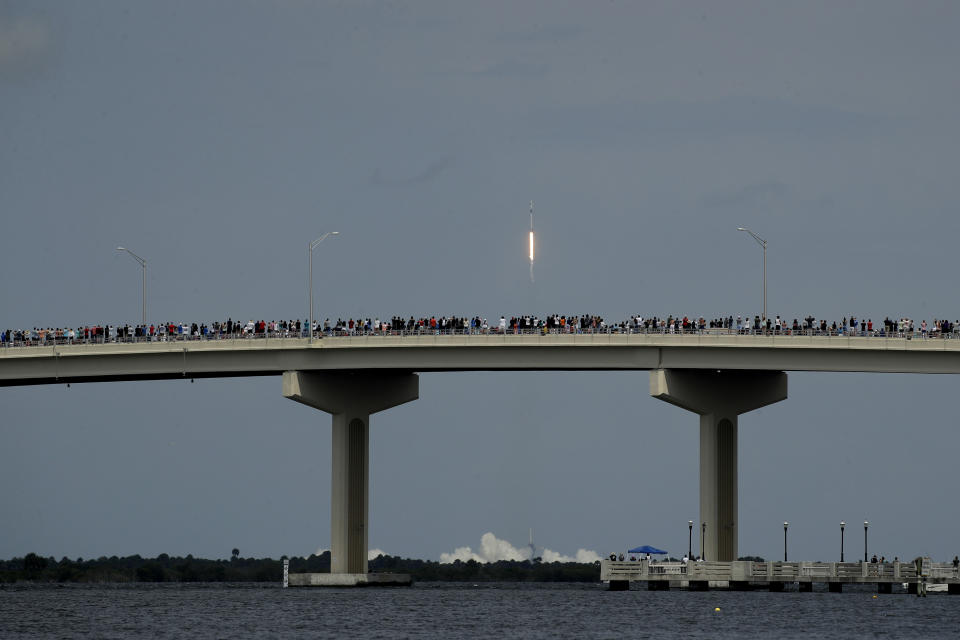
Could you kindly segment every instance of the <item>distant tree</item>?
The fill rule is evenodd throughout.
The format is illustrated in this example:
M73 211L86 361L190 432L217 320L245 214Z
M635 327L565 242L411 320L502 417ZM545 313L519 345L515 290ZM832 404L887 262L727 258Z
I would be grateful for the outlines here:
M24 557L23 564L24 571L30 576L33 577L39 574L47 567L48 563L47 559L39 556L35 553L30 552Z
M154 561L152 561L145 564L136 570L136 576L138 581L145 582L163 582L165 578L163 569L160 564Z
M232 551L232 558L234 559L238 559L240 553L238 548L233 548Z

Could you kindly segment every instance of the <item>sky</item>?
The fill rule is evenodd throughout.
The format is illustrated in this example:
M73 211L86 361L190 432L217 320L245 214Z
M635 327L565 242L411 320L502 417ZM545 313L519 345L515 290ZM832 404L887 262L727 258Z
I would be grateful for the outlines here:
M740 225L767 239L767 312L785 317L960 319L956 293L957 176L960 6L951 2L273 2L4 1L0 15L0 326L18 328L135 323L141 315L141 268L115 247L126 246L147 260L146 307L151 323L308 317L308 242L336 230L313 254L316 317L558 314L723 316L762 313L762 251ZM330 417L281 397L280 378L82 384L0 389L0 559L33 553L60 558L167 554L204 557L305 555L330 546ZM532 528L537 547L566 558L651 544L680 557L688 548L688 520L698 520L698 417L649 397L647 372L422 373L419 400L373 416L370 440L370 547L403 557L494 559L523 551ZM868 519L871 554L947 560L959 551L960 514L951 502L959 443L952 376L789 373L789 400L740 416L739 553L774 558L782 551L782 522L789 521L790 558L837 561L844 519L848 559L864 552L859 527ZM529 201L536 201L537 258L531 284L526 246Z

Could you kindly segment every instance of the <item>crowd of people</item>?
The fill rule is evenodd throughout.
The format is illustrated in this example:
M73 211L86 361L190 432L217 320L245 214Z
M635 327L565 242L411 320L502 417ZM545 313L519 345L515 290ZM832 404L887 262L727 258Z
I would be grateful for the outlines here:
M764 319L758 315L718 317L708 320L702 316L696 317L670 315L666 317L636 315L618 322L609 323L600 315L552 315L541 317L534 315L502 316L491 323L484 317L439 316L375 318L326 319L315 323L312 331L314 338L331 337L385 335L504 335L608 333L629 334L706 334L842 336L920 338L960 338L960 320L934 319L929 325L925 319L916 325L910 318L886 319L877 323L852 316L832 321L811 316L789 321L778 316ZM165 323L144 325L102 325L56 328L7 329L0 331L0 346L21 346L123 342L231 339L248 338L294 338L310 336L309 321L293 320L240 322L229 319L208 324Z

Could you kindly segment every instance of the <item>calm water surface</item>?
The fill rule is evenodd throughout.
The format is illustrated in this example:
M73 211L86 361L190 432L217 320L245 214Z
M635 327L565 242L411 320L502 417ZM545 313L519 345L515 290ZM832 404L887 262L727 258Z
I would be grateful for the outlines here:
M422 583L410 588L380 589L290 589L245 585L58 585L0 587L0 638L192 638L325 638L465 638L488 637L525 638L817 638L960 638L960 597L937 594L922 598L904 595L878 595L868 591L841 594L807 593L646 591L608 592L601 584L478 584Z

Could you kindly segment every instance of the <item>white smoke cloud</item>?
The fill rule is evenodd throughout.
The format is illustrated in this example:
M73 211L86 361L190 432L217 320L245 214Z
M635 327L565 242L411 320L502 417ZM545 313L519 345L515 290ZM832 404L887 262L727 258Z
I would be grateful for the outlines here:
M569 556L563 555L548 549L544 549L541 555L543 562L564 562L593 563L602 559L596 552L581 548L577 550L574 556Z
M458 560L465 562L472 560L482 563L496 562L501 560L524 561L531 559L531 549L527 546L519 548L513 546L510 542L498 538L491 532L486 532L481 538L479 550L475 551L469 546L457 547L453 552L440 554L440 563L452 563ZM579 548L574 556L568 556L549 549L544 548L539 555L544 562L570 562L593 563L601 558L596 552Z
M372 560L376 559L379 555L388 555L384 551L378 548L368 550L368 560ZM319 556L328 551L330 548L320 547L314 552L314 555Z
M472 552L471 547L468 546L464 547L458 547L451 553L441 553L440 558L440 563L452 563L458 560L462 562L466 562L470 560L474 560L478 562L486 562L486 560L480 556Z

